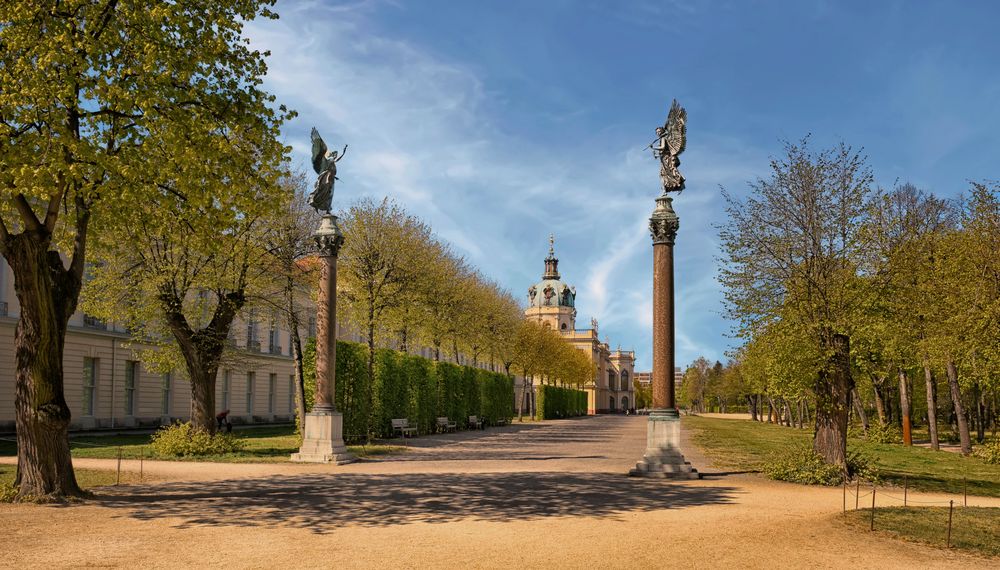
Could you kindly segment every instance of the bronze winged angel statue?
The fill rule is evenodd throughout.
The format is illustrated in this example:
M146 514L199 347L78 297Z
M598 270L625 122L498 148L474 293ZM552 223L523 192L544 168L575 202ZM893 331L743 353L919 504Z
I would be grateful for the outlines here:
M346 143L342 152L330 151L314 126L311 131L312 151L312 164L318 176L313 190L308 199L309 205L314 208L317 212L324 211L329 214L332 207L332 200L337 170L336 164L343 158L346 153L347 147Z
M684 188L684 179L679 170L680 161L678 156L685 150L686 140L686 111L674 98L665 125L656 129L657 140L651 143L654 157L659 159L661 164L660 175L664 194L674 191L680 193Z

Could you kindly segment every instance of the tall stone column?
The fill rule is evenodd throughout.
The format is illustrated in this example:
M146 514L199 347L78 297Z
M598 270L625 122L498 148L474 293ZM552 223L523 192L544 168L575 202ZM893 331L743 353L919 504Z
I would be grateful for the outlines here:
M672 207L672 199L665 193L655 200L657 204L650 219L650 226L653 242L653 347L652 390L653 408L647 422L647 446L643 457L628 474L634 476L694 479L699 478L697 471L685 460L680 450L680 418L675 402L674 370L675 366L673 249L679 225L679 219Z
M331 214L325 214L314 236L318 246L322 267L320 281L316 325L316 386L315 401L312 411L306 414L303 430L303 442L299 452L291 455L291 461L341 464L353 462L356 458L348 452L343 439L343 417L335 408L336 354L337 315L336 310L337 260L344 238L337 223L337 217Z

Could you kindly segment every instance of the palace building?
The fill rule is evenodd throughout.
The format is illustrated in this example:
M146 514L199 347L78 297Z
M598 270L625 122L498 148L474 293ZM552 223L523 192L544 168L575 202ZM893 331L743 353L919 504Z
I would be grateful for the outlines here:
M558 331L565 341L587 354L596 366L597 371L594 378L582 388L588 393L588 413L593 414L634 409L635 395L633 380L635 358L634 351L611 350L608 343L599 340L597 319L591 319L591 328L576 329L577 312L575 307L576 289L562 281L558 269L558 261L554 253L554 239L550 237L549 255L545 259L545 269L541 281L528 288L528 306L524 313L526 317Z

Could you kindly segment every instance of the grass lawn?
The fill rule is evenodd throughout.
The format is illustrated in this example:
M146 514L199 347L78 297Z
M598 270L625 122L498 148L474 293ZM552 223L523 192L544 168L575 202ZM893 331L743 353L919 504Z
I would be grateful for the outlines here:
M149 446L150 434L133 434L110 436L71 437L70 443L73 457L88 458L116 458L120 445L124 458L133 459L143 456L147 459L239 463L255 463L288 462L290 454L298 451L300 442L292 426L280 426L236 430L232 432L244 442L244 450L237 453L178 458L155 456ZM405 451L405 446L375 444L366 446L356 445L348 446L349 451L359 457L370 457ZM0 441L0 456L9 456L16 455L16 447L12 442Z
M77 468L73 470L80 488L87 489L95 487L115 485L117 476L114 470L98 470ZM16 465L0 465L0 503L12 500L14 490L10 487L13 485L16 474ZM125 484L140 482L139 473L122 471L120 483ZM150 481L148 475L145 480Z
M892 444L878 444L852 438L848 443L849 451L863 450L875 458L884 483L902 487L906 478L910 487L917 490L952 493L958 495L963 493L963 478L967 478L969 495L1000 496L1000 465L990 465L975 457L964 457L960 454ZM759 470L766 460L798 444L809 444L813 430L791 428L737 419L721 419L686 416L682 419L684 427L693 431L693 439L719 466L744 470Z
M896 538L938 546L945 547L947 543L947 530L949 511L948 507L893 507L877 509L875 515L875 526L876 532L886 533ZM1000 508L969 507L965 508L956 507L953 513L951 547L994 557L1000 556ZM867 531L870 527L871 509L848 511L847 520L849 524Z

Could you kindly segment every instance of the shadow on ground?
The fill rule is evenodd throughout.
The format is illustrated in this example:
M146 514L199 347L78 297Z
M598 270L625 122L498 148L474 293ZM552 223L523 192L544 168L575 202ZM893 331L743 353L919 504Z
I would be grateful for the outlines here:
M159 484L154 486L111 489L96 501L107 507L128 511L120 516L141 520L177 518L176 527L221 526L251 527L292 526L323 534L344 526L377 527L418 523L440 523L466 520L489 521L516 521L558 516L583 516L613 519L624 513L731 503L736 489L718 486L691 486L658 480L630 479L620 475L601 473L488 473L484 474L417 474L383 475L356 474L281 476L213 482Z

